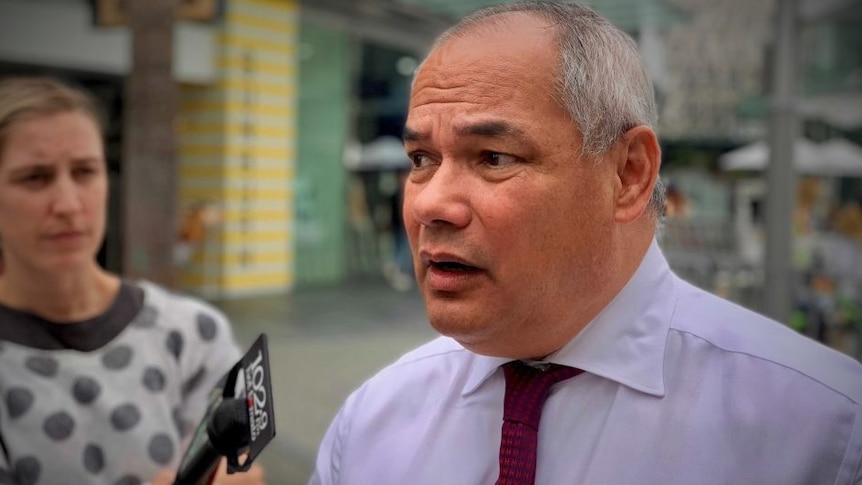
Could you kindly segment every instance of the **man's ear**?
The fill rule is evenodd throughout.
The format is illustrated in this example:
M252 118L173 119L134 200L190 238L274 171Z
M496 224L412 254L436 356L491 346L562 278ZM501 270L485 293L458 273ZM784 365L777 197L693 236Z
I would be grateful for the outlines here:
M646 209L652 196L652 191L658 177L661 161L660 147L655 132L647 126L641 125L629 130L623 135L621 153L617 162L617 175L619 179L619 189L616 195L615 220L619 223L630 223L636 221Z

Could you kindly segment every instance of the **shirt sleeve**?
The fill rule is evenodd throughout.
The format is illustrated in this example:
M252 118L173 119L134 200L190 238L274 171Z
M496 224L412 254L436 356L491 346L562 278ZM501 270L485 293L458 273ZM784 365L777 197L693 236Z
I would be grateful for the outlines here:
M314 472L307 485L334 485L338 484L340 466L341 450L341 430L346 419L344 415L344 408L342 408L331 423L323 439L319 448Z
M857 446L856 463L856 470L851 483L854 485L862 485L862 445ZM857 426L856 435L860 434ZM858 439L855 441L859 442L860 440Z
M0 434L0 485L16 485L16 482L12 473L11 467L6 457L6 451L3 442L2 434Z
M857 411L848 446L845 453L844 462L839 473L839 477L835 481L835 483L845 483L851 485L862 485L862 406Z
M341 484L342 460L344 451L344 444L351 426L353 409L363 388L361 388L348 397L348 398L331 423L319 447L314 473L307 485L337 485Z
M16 485L14 478L11 473L7 468L5 463L0 463L0 485ZM0 458L0 461L2 461L2 458Z
M241 355L230 324L224 314L208 304L192 299L193 312L189 336L190 344L184 353L180 362L182 375L181 391L183 404L180 409L180 420L183 438L187 438L204 416L213 389L239 359Z
M0 484L5 485L15 485L16 483L13 478L5 463L0 463Z

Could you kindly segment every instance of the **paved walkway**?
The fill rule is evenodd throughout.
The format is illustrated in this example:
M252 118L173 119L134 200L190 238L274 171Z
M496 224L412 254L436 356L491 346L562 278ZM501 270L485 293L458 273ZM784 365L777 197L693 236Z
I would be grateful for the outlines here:
M398 294L382 283L357 283L346 287L301 291L288 296L256 298L216 303L232 320L239 342L247 348L262 331L268 335L276 411L276 438L263 452L259 460L266 468L269 485L304 485L310 476L319 443L331 420L348 394L367 378L408 350L435 337L434 331L427 323L421 298L416 290Z

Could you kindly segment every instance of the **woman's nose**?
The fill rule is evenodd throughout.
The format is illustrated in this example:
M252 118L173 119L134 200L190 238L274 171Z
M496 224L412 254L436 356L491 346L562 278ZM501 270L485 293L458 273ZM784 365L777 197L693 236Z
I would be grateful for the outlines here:
M78 186L72 178L68 176L60 176L55 180L54 199L52 208L55 213L60 214L68 214L76 212L80 210L82 206L81 197L81 192L82 188Z

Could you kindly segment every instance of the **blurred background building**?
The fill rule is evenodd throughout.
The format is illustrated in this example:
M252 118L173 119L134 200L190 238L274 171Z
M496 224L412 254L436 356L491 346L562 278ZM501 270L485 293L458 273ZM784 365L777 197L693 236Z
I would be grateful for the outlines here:
M0 75L49 74L92 90L108 109L107 153L112 181L109 234L100 258L109 269L122 272L137 259L127 245L128 206L176 200L172 216L161 215L167 236L176 231L172 257L177 278L166 283L217 301L234 323L240 342L251 343L261 330L269 334L280 434L262 457L271 484L306 483L320 438L345 396L369 374L434 333L426 324L418 292L410 291L411 277L400 222L400 178L409 165L399 145L412 75L436 34L476 7L502 2L483 0L175 0L183 9L210 13L176 20L170 56L179 97L172 129L176 151L175 163L152 168L174 181L176 194L131 195L123 179L131 113L143 109L127 90L133 62L131 29L99 19L121 0L0 0ZM766 251L765 201L771 187L765 174L770 158L769 127L776 48L776 17L784 0L590 0L589 4L636 39L656 84L663 155L662 177L669 187L667 215L660 241L675 271L692 282L756 310L762 310ZM801 126L792 150L800 183L786 213L793 216L793 313L787 324L861 359L862 294L862 0L797 0L797 94L791 107ZM308 379L308 368L327 379Z
M214 299L287 293L295 289L384 277L400 289L410 288L409 263L404 262L399 210L399 183L407 163L398 146L412 74L434 36L461 16L481 6L499 2L481 0L185 0L184 8L209 7L212 13L195 21L178 19L174 27L173 76L180 86L177 118L172 128L176 139L176 223L165 221L166 229L179 224L175 254L178 270L176 285ZM762 278L765 141L767 134L777 0L595 0L587 2L637 40L655 81L665 162L662 172L675 200L663 237L667 252L676 269L698 284L756 307ZM799 270L811 270L816 256L806 252L811 234L832 230L837 212L844 207L846 229L854 232L852 206L862 200L859 165L862 135L862 2L855 0L799 0L798 7L800 87L797 110L802 119L804 140L814 146L814 168L802 174L798 212ZM92 89L109 110L108 155L113 179L121 181L125 117L132 110L123 87L131 68L129 28L99 22L99 14L122 3L108 0L0 0L0 75L43 72ZM121 271L124 259L123 204L130 203L120 183L113 184L112 223L102 257L108 267ZM839 159L845 168L819 173L818 164L826 157ZM746 165L732 159L741 147L756 160Z

